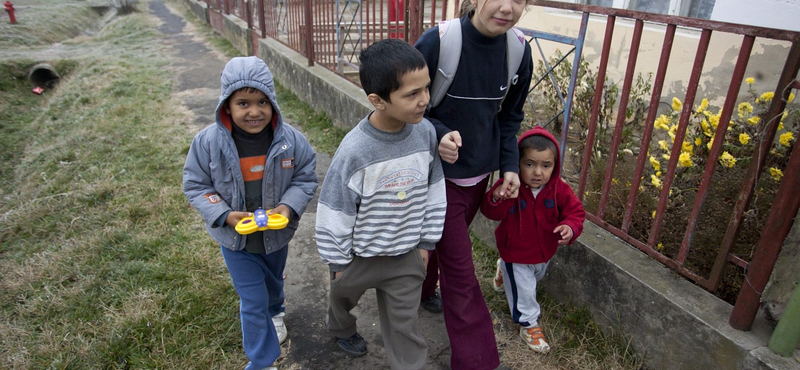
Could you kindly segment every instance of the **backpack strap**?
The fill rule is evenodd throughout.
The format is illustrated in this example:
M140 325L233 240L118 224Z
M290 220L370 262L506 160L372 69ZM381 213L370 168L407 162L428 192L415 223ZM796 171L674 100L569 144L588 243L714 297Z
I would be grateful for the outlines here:
M523 33L516 28L512 27L509 31L506 32L507 44L507 66L508 76L506 88L503 96L498 107L498 111L502 110L502 105L511 85L516 85L519 77L517 73L522 61L524 53L524 47L526 40Z
M437 106L447 93L456 73L460 58L462 42L462 37L460 19L456 18L439 22L439 32L440 44L437 71L431 84L430 93L429 109ZM506 34L507 45L506 49L507 57L507 68L508 74L506 87L498 108L499 111L511 85L516 85L518 78L517 72L522 61L524 53L525 38L522 32L512 27Z
M462 37L460 19L457 18L439 22L439 32L440 44L437 70L434 79L431 84L430 93L429 109L438 105L446 94L454 78L459 63L462 41Z

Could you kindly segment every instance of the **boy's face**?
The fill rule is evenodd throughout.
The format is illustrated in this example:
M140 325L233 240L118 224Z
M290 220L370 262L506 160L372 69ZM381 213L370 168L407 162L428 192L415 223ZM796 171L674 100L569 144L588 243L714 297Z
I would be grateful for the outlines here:
M422 119L430 97L428 89L430 80L427 67L409 72L404 75L400 78L400 87L396 90L391 92L389 97L391 101L386 101L373 94L370 97L376 107L376 113L378 113L378 122L373 122L373 124L377 124L379 129L386 131L398 131L403 128L405 123L419 123Z
M549 182L555 167L556 156L552 149L548 149L543 151L539 151L528 147L524 152L520 159L520 178L522 182L532 188L539 188Z
M471 20L472 23L481 34L488 37L495 37L503 34L513 27L520 18L526 5L526 0L471 0L476 2L476 10Z
M273 109L271 103L264 92L254 89L243 89L233 93L228 100L228 105L225 109L230 114L233 121L237 127L250 134L256 134L262 131L271 123L273 115Z

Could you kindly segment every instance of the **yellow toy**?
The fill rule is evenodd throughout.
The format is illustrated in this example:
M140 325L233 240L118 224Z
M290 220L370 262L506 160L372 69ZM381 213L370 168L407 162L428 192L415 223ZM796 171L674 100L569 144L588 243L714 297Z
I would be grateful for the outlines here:
M254 216L245 217L239 221L235 227L235 230L240 234L245 235L253 233L257 231L264 231L270 229L281 229L286 227L289 221L289 219L278 213L267 215L269 210L266 211L260 208L254 212Z

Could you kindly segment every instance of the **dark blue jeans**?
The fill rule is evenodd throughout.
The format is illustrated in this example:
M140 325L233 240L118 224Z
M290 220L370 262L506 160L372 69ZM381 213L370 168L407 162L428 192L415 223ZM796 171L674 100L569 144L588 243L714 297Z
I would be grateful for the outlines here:
M269 254L262 253L255 254L244 251L234 251L221 246L221 251L236 291L240 299L240 312L244 351L250 361L245 370L266 368L270 366L281 354L279 341L271 318L284 310L283 275L288 253L288 246Z

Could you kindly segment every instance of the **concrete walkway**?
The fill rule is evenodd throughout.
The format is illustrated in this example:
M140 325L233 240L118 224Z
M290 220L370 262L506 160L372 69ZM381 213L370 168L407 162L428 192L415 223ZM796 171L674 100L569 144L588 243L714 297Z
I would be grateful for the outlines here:
M389 368L379 331L379 323L374 292L369 290L353 313L358 316L359 333L368 341L369 354L355 359L344 355L333 342L324 325L328 293L328 269L321 261L317 252L314 237L314 223L316 216L316 199L314 199L301 220L299 229L291 244L286 270L286 323L289 333L288 339L282 347L283 356L277 363L281 370L312 369L316 370L337 369L370 370ZM169 67L175 71L176 85L175 97L181 101L192 116L197 130L211 123L219 95L219 74L228 59L199 36L192 24L183 19L183 9L173 7L172 3L161 1L149 1L149 12L161 22L158 29L163 35L164 52L171 57L172 61ZM449 369L450 349L442 315L420 310L419 327L429 347L428 369ZM321 183L331 158L319 152L317 170Z

